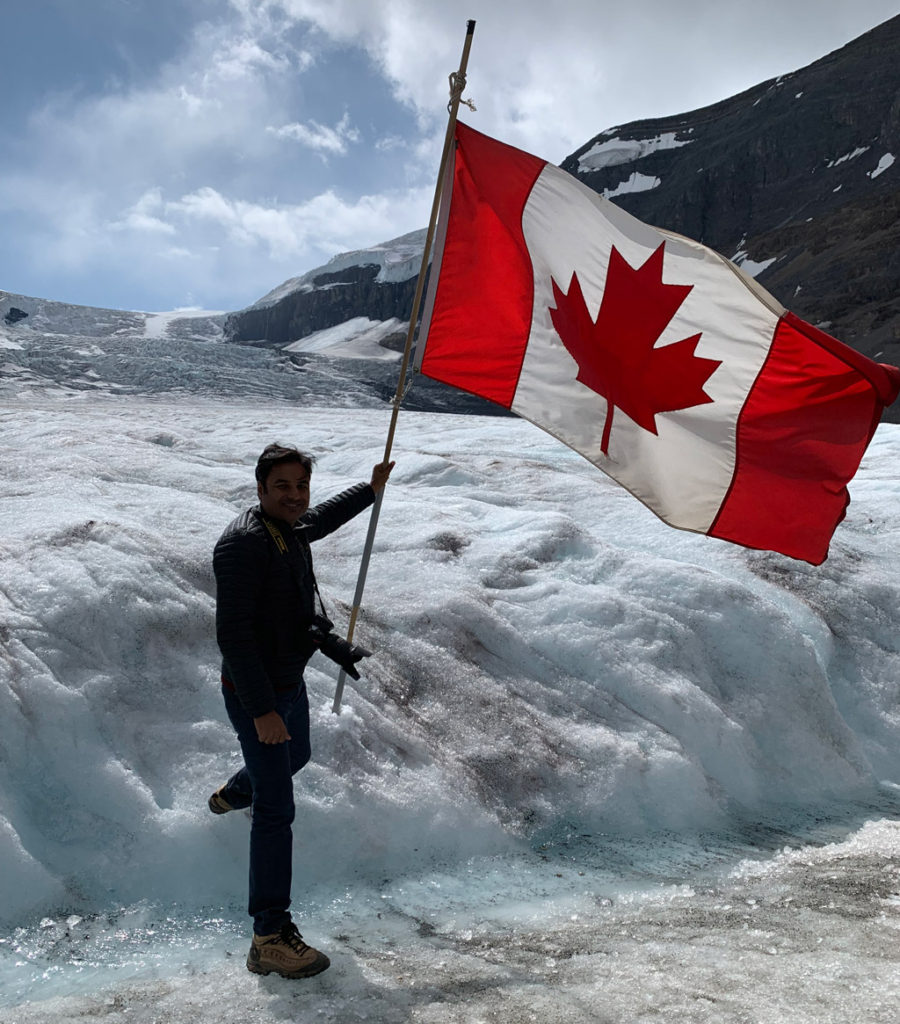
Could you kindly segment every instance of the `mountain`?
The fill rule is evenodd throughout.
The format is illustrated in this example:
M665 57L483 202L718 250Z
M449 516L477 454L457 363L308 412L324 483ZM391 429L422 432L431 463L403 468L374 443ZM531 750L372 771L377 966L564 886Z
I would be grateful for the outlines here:
M562 167L645 222L694 237L736 261L789 308L874 359L900 364L900 187L900 81L900 15L800 71L767 81L737 96L690 113L613 127L592 138L562 163ZM337 256L329 263L282 285L250 307L230 315L223 325L227 340L281 347L355 319L368 329L389 323L379 344L392 348L401 342L412 302L424 231L370 248ZM427 392L427 382L417 382L411 396ZM884 418L900 422L900 408L894 407Z
M369 248L336 255L326 265L283 283L246 309L230 315L225 322L225 334L231 341L251 341L264 340L269 343L286 344L354 318L371 318L381 321L396 319L407 322L413 300L426 234L424 229ZM400 322L389 346L402 351L405 342L406 322Z

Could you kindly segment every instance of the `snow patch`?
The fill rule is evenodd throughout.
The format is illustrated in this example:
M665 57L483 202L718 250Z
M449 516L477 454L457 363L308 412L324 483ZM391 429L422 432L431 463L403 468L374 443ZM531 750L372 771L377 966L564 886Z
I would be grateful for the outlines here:
M384 339L405 329L406 325L396 317L385 321L376 321L363 317L356 317L335 326L315 332L303 338L283 346L283 351L326 354L332 356L355 359L398 360L403 353L384 347L381 343Z
M605 198L610 199L619 195L648 191L659 186L661 182L660 178L633 172L629 178L612 189L604 189L602 194Z
M211 311L190 307L164 312L148 312L143 314L145 318L145 329L144 336L148 338L161 338L167 335L172 324L177 321L224 316L226 311Z
M599 142L578 158L578 173L585 173L608 167L630 163L643 158L656 151L672 149L690 144L694 140L678 140L676 132L667 132L646 140L629 140L614 138L604 142Z
M756 277L775 262L776 262L778 257L773 257L766 260L758 261L750 259L748 254L745 250L740 250L732 256L731 261L741 268L742 271L752 277Z
M839 158L829 161L826 166L829 168L839 165L843 163L857 158L869 150L870 147L866 146L867 147L858 147L854 150L845 154Z
M877 177L882 173L893 165L895 161L895 157L890 152L882 156L876 168L867 175L873 179Z

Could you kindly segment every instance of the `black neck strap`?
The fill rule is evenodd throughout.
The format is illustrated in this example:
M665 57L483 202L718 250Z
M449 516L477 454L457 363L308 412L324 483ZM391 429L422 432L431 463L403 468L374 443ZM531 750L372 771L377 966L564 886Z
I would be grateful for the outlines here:
M289 556L290 550L286 541L279 527L264 513L260 510L260 517L267 530L272 538L279 553L283 556ZM307 541L300 544L301 549L305 548L305 555L309 572L321 614L327 618L327 614L325 610L313 568Z

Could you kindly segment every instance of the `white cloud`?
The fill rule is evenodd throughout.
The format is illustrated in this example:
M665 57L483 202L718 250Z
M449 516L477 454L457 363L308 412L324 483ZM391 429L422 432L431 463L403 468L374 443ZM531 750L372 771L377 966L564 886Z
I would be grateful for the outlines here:
M390 194L364 195L353 201L343 199L329 190L303 203L283 206L270 206L227 197L211 187L204 187L165 205L168 216L188 222L202 223L224 233L230 243L245 248L262 247L275 262L307 257L317 261L344 250L383 241L419 227L427 221L431 193L422 189Z
M387 152L408 147L408 140L397 134L391 134L376 140L375 147L377 150Z
M174 234L176 230L174 226L162 219L156 214L163 213L162 191L158 186L147 190L131 208L127 210L121 219L111 222L110 227L114 230L130 230L154 234Z
M241 38L233 41L229 41L215 57L209 73L220 80L244 80L252 78L261 71L288 71L291 63L284 54L275 54L262 48L257 41L249 38Z
M183 247L171 246L160 251L158 255L167 260L181 260L179 261L190 260L195 261L200 259L200 254L191 251Z
M278 127L268 126L267 131L277 137L296 141L320 154L324 158L326 154L345 155L348 151L348 143L358 142L360 137L358 130L351 126L348 113L345 113L339 122L332 128L313 121L302 124L296 122Z
M118 89L113 81L104 93L61 92L33 113L29 125L29 145L37 176L55 177L64 166L67 178L102 187L114 201L121 199L122 184L128 182L134 195L134 185L193 175L205 166L212 167L251 157L261 161L276 151L277 143L264 126L288 117L299 78L315 62L312 55L279 34L263 38L250 34L228 21L208 21L195 26L178 57L160 65L155 76L137 87Z

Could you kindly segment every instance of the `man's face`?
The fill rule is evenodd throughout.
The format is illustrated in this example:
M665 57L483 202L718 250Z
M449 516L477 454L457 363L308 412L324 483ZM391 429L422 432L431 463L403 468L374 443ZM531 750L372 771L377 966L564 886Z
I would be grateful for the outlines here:
M275 466L271 471L265 484L258 484L258 494L262 510L269 516L283 520L292 525L306 512L309 506L310 473L299 463L291 462Z

